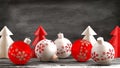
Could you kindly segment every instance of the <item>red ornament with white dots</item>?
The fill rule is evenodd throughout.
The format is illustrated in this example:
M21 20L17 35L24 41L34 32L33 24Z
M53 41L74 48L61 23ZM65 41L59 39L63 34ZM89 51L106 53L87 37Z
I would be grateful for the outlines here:
M92 56L91 56L94 61L98 64L110 64L114 58L115 53L114 49L111 44L105 41L104 41L102 37L99 37L97 40L97 44L96 42L94 47L93 45L92 52Z
M22 41L15 41L10 47L8 51L8 55L10 60L11 61L15 64L20 65L26 64L30 59L32 55L32 53L31 55L32 51L29 45L25 43Z
M57 47L57 56L60 58L66 58L70 56L71 54L71 50L72 44L66 37L65 39L63 33L59 33L58 36L58 37L54 42Z
M92 46L90 42L85 40L76 40L73 44L71 51L72 53L73 58L80 62L84 62L90 59L91 57L91 52Z

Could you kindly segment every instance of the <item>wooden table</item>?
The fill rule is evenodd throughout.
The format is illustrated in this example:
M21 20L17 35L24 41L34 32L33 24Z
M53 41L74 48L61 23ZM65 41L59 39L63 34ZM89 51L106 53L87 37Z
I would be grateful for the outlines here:
M15 65L12 63L11 63L9 59L0 59L0 68L8 68L9 67L14 68L18 67L23 68L29 67L34 68L57 68L55 67L59 68L64 67L64 68L68 68L75 67L76 68L76 67L80 68L80 67L84 68L89 67L87 68L91 67L89 68L94 67L96 68L97 66L97 68L101 67L99 68L104 67L108 67L109 68L115 66L115 67L119 67L120 65L120 58L114 60L111 65L101 66L102 65L97 65L90 59L89 61L85 62L78 62L71 58L63 59L59 59L59 61L55 62L41 62L34 58L32 59L25 65Z

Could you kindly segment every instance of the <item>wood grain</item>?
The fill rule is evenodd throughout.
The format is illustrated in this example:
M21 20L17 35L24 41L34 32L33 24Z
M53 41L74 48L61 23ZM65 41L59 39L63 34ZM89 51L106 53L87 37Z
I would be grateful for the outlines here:
M25 65L15 65L12 63L11 62L9 59L0 59L0 67L13 67L11 68L18 67L22 67L20 68L29 67L46 67L44 68L49 67L54 66L52 67L57 66L99 66L97 67L101 66L103 65L101 65L97 65L94 63L96 62L94 62L90 59L89 61L85 62L78 62L71 58L63 59L59 59L59 61L55 62L41 62L37 59L34 58L32 59ZM120 58L116 59L111 63L113 64L110 65L104 65L102 66L116 66L120 66L120 61L119 63L120 59Z

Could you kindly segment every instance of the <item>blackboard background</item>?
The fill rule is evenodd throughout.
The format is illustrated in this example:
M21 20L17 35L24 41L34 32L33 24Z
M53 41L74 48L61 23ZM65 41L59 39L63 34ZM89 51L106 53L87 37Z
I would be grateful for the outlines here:
M94 37L97 37L101 36L105 38L105 40L109 40L111 38L110 33L112 30L116 25L120 25L120 1L118 0L0 0L0 29L1 29L6 25L12 31L14 35L10 37L12 37L15 40L22 40L26 37L31 37L32 41L34 37L34 32L40 24L41 25L42 25L49 35L45 36L49 39L54 40L57 38L57 33L62 32L63 32L65 36L71 40L72 42L77 39L82 38L81 34L88 25L89 25L95 30L98 35Z

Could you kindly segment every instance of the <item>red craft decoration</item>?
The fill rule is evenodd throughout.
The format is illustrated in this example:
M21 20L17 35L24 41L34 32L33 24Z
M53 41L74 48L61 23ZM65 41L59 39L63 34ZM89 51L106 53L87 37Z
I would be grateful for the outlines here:
M73 59L74 57L77 61L84 62L90 59L91 55L91 52L92 46L90 42L85 40L77 40L73 43L72 50L71 48Z
M35 36L33 43L32 41L33 49L33 57L35 57L36 59L35 51L34 51L36 44L40 41L47 38L44 36L48 34L47 33L43 28L42 26L39 26L35 32L34 34L36 37Z
M115 52L115 58L120 57L120 51L119 53L120 49L120 30L119 26L114 27L116 28L110 33L113 37L108 41L113 45Z
M8 55L10 60L15 64L20 65L26 64L30 59L32 55L31 53L32 51L29 45L25 43L22 41L17 41L13 43L10 47L8 51Z

